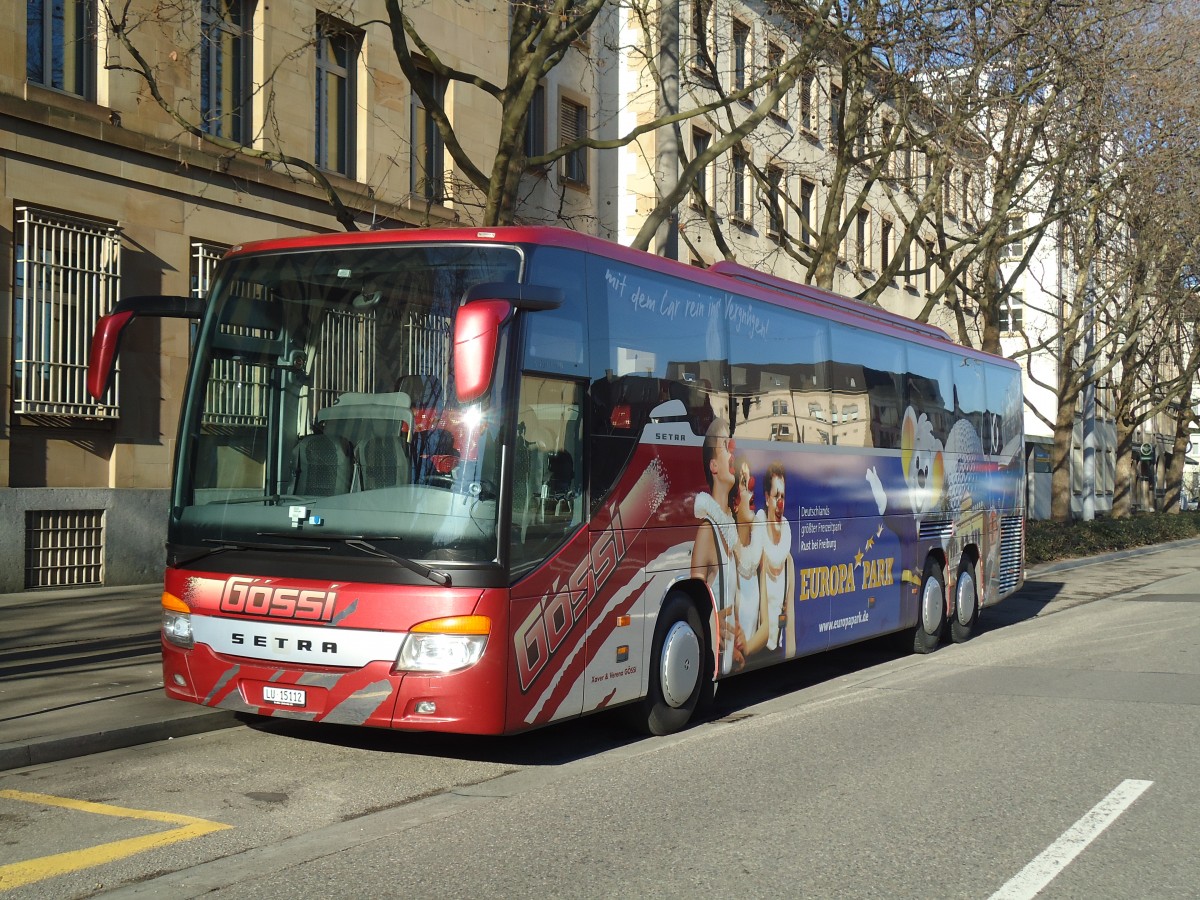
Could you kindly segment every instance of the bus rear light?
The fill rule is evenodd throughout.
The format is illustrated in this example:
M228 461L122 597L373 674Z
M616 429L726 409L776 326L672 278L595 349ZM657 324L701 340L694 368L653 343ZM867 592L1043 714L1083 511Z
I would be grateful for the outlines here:
M406 637L399 652L395 666L396 672L417 672L443 674L462 670L475 664L482 657L490 631L490 619L485 616L463 616L431 620L417 624Z

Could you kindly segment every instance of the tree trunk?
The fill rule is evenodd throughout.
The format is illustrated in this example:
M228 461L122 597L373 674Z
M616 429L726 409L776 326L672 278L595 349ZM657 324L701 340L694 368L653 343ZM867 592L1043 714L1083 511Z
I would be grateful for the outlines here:
M1112 514L1114 518L1126 518L1132 515L1135 493L1137 489L1140 470L1140 463L1135 456L1133 444L1134 427L1127 423L1123 415L1116 418L1115 475L1113 506Z
M1071 521L1072 481L1071 474L1075 402L1064 402L1060 399L1054 430L1054 441L1051 453L1052 485L1051 498L1051 519L1056 522L1067 522Z

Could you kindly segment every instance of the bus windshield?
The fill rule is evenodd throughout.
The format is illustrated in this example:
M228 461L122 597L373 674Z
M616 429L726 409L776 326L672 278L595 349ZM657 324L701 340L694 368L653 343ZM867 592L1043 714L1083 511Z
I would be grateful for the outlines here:
M171 543L200 549L218 543L247 547L302 545L331 550L348 547L414 560L486 563L497 559L497 521L505 341L500 342L497 383L479 402L458 404L450 380L451 320L466 290L475 283L520 281L523 255L514 247L439 244L320 249L233 257L220 268L198 338L185 408L172 513Z

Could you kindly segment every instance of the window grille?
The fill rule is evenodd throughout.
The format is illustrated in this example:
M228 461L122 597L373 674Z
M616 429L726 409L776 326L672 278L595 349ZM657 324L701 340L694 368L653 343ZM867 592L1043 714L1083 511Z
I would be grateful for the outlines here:
M103 584L104 510L31 510L26 512L25 557L25 589Z
M203 415L203 425L216 427L267 426L267 372L263 366L252 366L233 359L213 359ZM211 289L216 267L227 248L195 240L192 244L192 294L202 300ZM258 329L242 326L221 325L222 333L267 338L275 337ZM258 286L247 285L246 289L258 291Z
M332 405L343 392L371 392L375 385L375 310L359 311L331 310L322 322L316 348L312 376L313 412Z
M85 387L92 331L99 318L111 310L119 295L121 230L113 225L50 213L28 207L16 208L17 245L14 278L14 364L13 409L15 414L109 419L118 416L118 395L116 379L104 401L93 401Z

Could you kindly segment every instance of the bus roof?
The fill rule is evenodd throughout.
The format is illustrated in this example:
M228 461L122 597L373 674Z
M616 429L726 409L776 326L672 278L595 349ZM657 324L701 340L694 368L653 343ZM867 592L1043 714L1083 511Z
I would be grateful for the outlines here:
M965 355L1015 367L1016 362L954 342L944 330L814 286L790 281L734 262L720 261L706 270L597 237L554 226L497 226L489 227L424 229L418 228L330 233L259 241L233 246L226 255L232 257L244 254L426 242L528 244L559 247L594 253L608 258L686 278L777 305L800 308L822 317L840 319L878 332L890 332L908 340L952 345Z

